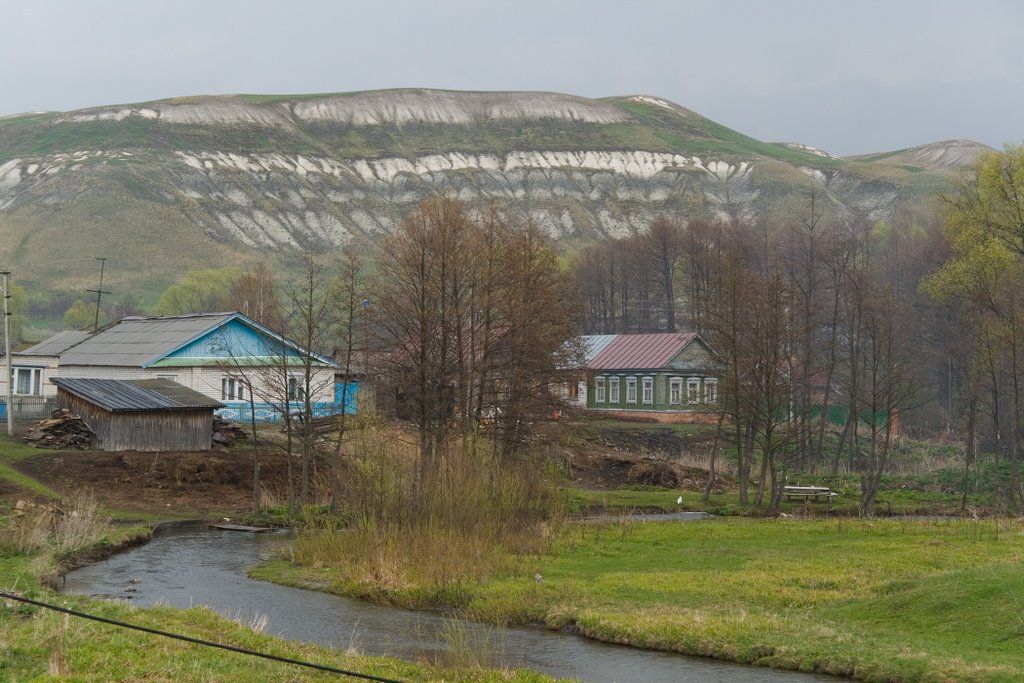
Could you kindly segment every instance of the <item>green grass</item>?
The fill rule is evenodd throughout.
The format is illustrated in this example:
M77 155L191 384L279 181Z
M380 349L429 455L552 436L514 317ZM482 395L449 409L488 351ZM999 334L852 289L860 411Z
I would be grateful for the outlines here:
M18 440L5 436L0 436L0 480L37 495L50 498L59 498L59 494L40 482L14 469L11 465L16 462L40 454L39 450L26 446Z
M573 627L585 635L602 640L772 666L853 676L871 680L1024 680L1024 619L1019 616L1024 605L1024 526L1018 521L993 520L944 522L836 520L808 521L731 519L687 523L666 522L577 527L565 533L554 556L533 559L521 574L497 577L471 588L465 610L474 617L499 622L541 622L552 628ZM342 592L345 584L331 568L302 568L277 560L256 573L260 578ZM533 572L541 573L544 582L535 582Z

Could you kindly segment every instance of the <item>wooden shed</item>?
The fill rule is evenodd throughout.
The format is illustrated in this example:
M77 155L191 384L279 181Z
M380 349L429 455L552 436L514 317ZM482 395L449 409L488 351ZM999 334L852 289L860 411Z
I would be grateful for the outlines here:
M97 436L96 448L107 451L196 451L209 450L211 446L213 412L224 404L168 379L124 380L56 377L51 380L56 386L59 405L84 419Z

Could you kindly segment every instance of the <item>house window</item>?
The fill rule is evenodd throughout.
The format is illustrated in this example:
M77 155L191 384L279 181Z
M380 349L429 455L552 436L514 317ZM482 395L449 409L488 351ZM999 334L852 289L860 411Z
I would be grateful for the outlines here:
M670 393L669 400L670 404L675 405L683 404L683 378L670 378Z
M627 404L637 404L637 379L634 377L628 377L626 380L627 389L626 390L626 400Z
M695 403L699 402L699 379L693 378L687 380L687 399L689 403Z
M609 403L616 404L620 403L620 378L615 377L610 380L610 398Z
M222 383L221 400L247 400L247 386L244 380L232 378L222 378Z
M605 378L601 377L597 377L595 380L595 403L605 403Z
M300 379L300 378L292 376L288 380L288 400L293 401L300 401L304 400L305 394L304 387Z
M642 399L643 403L648 405L653 404L654 386L654 381L652 377L646 377L642 379Z
M42 368L33 368L15 367L13 370L14 383L13 384L13 393L17 395L41 395L41 378Z
M705 381L704 399L706 403L713 403L717 402L717 379L708 378Z

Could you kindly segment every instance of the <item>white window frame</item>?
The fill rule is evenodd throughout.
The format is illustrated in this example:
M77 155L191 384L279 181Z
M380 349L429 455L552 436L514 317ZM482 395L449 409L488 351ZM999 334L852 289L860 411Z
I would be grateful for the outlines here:
M654 401L654 377L643 377L641 387L642 394L641 395L643 405L653 405Z
M621 389L620 391L621 381L619 377L612 377L609 382L609 404L620 404L621 400Z
M221 390L221 401L232 400L236 400L243 401L247 400L246 394L247 384L244 379L229 377L222 377Z
M632 405L637 404L637 377L626 377L626 403Z
M600 403L605 403L606 397L606 379L603 377L596 377L594 384L595 388L594 399L595 404Z
M12 366L11 388L13 395L22 396L42 396L42 383L41 378L43 368L27 366ZM18 380L19 374L27 371L29 377L28 381L29 391L25 392L19 391L19 384Z
M691 404L700 402L700 380L697 378L687 378L687 403Z
M718 382L716 378L705 378L704 383L704 402L709 404L716 403L718 399L717 390L717 386Z
M684 380L680 377L672 377L669 381L669 405L682 405L685 394L684 391Z
M296 375L290 375L288 379L287 392L289 401L294 401L299 402L304 401L305 390L303 378Z

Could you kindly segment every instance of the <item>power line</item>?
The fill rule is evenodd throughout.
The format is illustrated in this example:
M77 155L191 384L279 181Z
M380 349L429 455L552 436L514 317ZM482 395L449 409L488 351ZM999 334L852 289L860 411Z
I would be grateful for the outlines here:
M200 645L217 648L233 652L327 672L340 674L356 678L384 683L403 683L397 680L305 661L261 652L227 644L210 641L116 620L75 610L9 593L0 591L0 598L8 599L46 609L90 620Z

